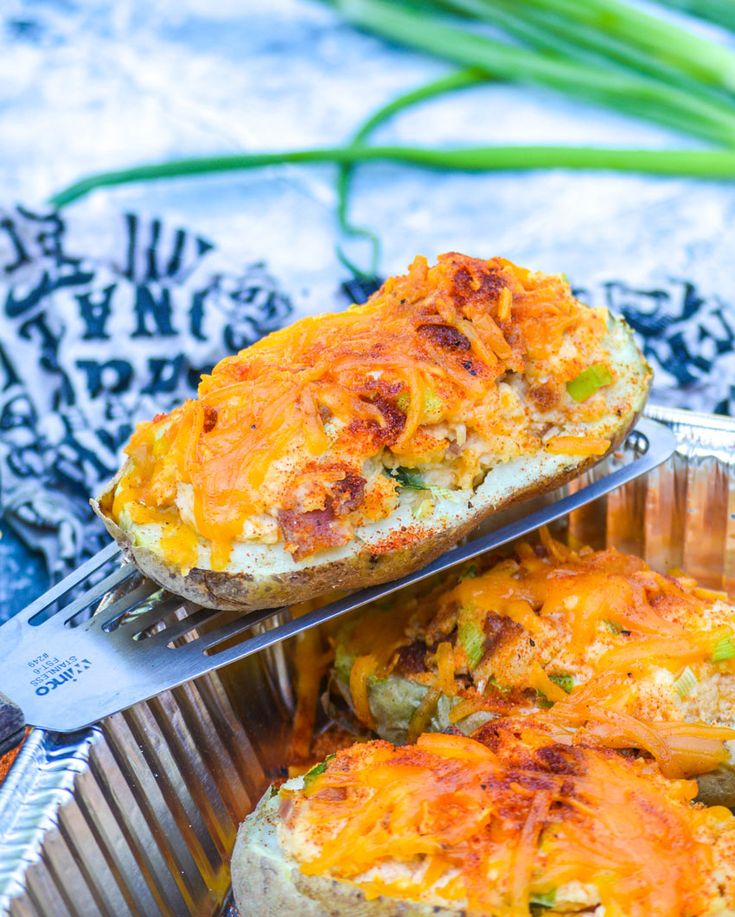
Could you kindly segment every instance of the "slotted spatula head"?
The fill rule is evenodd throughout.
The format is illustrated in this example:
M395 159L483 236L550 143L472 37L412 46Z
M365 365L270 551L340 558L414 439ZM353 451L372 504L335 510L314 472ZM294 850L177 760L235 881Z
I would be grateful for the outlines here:
M26 723L61 732L73 731L191 679L245 657L308 628L337 617L413 583L507 543L557 519L653 469L671 456L677 444L672 430L645 418L628 438L625 448L608 462L587 474L592 481L553 503L538 506L541 500L513 507L514 520L448 552L424 568L395 581L366 589L293 619L287 609L270 609L245 615L198 607L160 588L128 564L121 565L118 547L111 545L0 628L3 663L0 673L0 687L23 709ZM18 713L6 713L8 728L22 724ZM3 721L0 717L0 747L3 739Z

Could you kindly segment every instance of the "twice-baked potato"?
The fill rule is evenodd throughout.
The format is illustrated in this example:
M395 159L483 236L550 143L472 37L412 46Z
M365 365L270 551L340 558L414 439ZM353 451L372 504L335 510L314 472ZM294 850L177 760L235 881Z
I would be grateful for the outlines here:
M652 761L625 756L606 747L585 741L541 717L505 718L487 725L472 737L426 733L412 746L395 747L381 739L342 750L307 774L269 791L241 827L232 859L233 892L242 917L409 915L474 915L478 917L513 917L566 914L629 917L716 917L735 913L735 815L722 807L708 808L692 802L697 789L693 781L665 779Z
M421 732L460 730L467 735L495 716L548 710L550 718L591 734L614 736L619 745L645 750L656 757L663 772L670 776L694 776L712 771L729 759L718 726L735 727L735 610L724 594L702 588L684 574L662 576L637 557L614 550L570 549L543 531L539 544L519 543L508 556L488 561L484 573L473 567L442 580L440 585L398 594L342 623L335 639L335 660L330 681L333 713L343 701L360 725L393 742L414 741ZM729 777L729 802L735 802L733 779Z
M643 407L651 374L625 323L602 308L589 308L575 299L565 278L530 272L502 259L481 260L448 253L432 268L419 256L404 276L390 278L367 304L339 313L306 318L221 362L200 382L198 398L137 428L127 448L128 461L93 506L130 559L158 583L205 606L244 611L287 604L337 589L351 589L395 578L436 558L498 508L563 482L602 457L624 437Z

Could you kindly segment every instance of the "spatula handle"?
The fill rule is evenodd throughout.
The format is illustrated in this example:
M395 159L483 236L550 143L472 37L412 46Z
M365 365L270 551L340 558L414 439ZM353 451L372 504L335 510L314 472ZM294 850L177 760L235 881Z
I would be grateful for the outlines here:
M0 692L0 758L19 743L23 735L25 720L22 710L5 695Z

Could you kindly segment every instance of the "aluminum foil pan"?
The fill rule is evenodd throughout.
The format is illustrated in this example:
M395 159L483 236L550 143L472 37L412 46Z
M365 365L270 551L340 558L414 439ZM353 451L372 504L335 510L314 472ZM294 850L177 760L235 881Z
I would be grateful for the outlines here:
M256 656L114 716L92 729L70 737L33 730L0 790L0 913L21 917L142 917L229 914L229 860L239 823L284 764L293 704L287 646ZM609 543L639 554L657 568L683 567L708 587L735 590L735 419L650 406L646 413L675 429L680 449L662 468L576 513L566 521L567 534L600 548Z

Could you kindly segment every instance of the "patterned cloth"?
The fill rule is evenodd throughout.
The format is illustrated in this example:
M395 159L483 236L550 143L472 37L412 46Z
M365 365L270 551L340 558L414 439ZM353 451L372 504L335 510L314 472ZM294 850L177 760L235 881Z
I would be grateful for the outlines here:
M34 213L20 207L0 213L0 276L7 278L0 295L0 504L4 537L0 557L0 618L6 616L102 546L105 533L88 506L89 496L117 470L120 451L137 421L167 410L196 392L199 376L224 355L238 350L284 323L293 307L261 264L231 265L212 242L191 232L126 213L105 239L106 249L92 254L75 249L66 221L54 213Z

